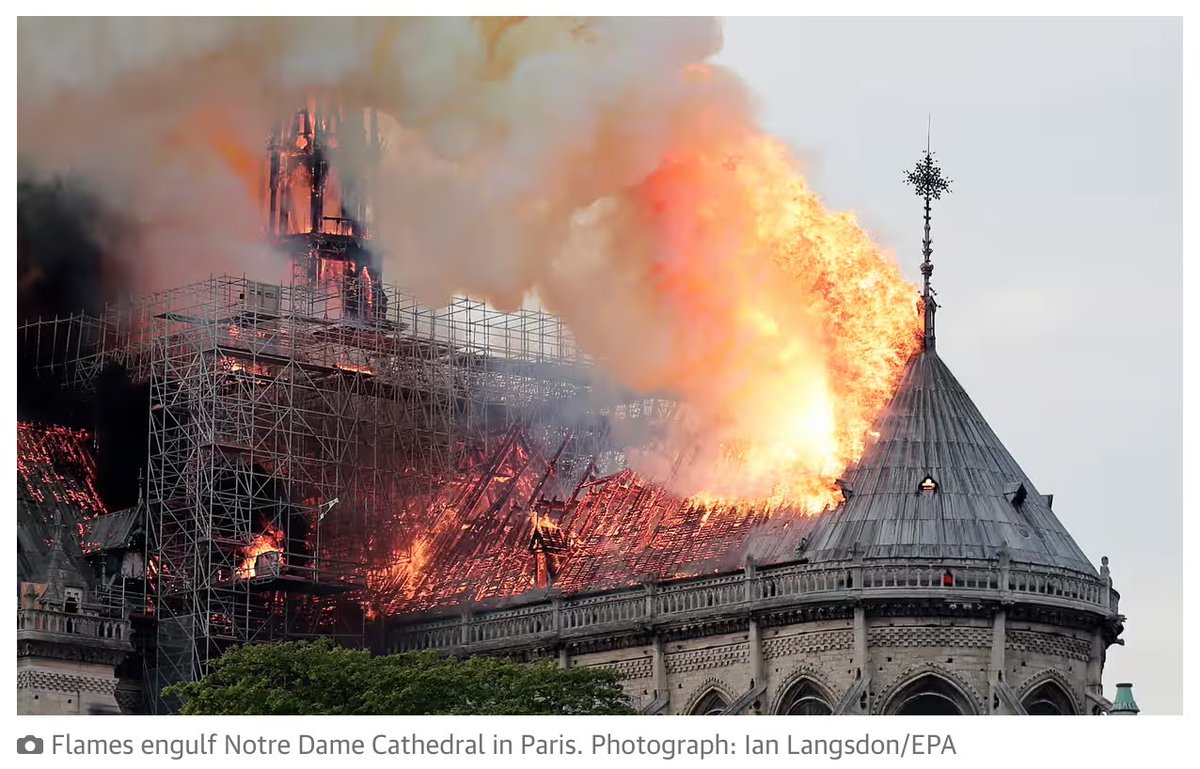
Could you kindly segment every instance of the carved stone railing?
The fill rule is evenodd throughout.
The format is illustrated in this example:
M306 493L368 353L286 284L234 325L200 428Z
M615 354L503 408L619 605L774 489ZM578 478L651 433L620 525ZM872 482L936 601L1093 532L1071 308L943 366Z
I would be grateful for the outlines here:
M535 604L505 610L482 613L466 624L468 630L467 643L480 643L517 636L536 635L554 630L552 612L547 612L545 606Z
M17 615L17 629L19 635L23 631L75 637L90 640L110 641L116 644L128 644L130 639L130 623L124 619L39 609L19 609Z
M690 578L590 594L582 594L434 618L409 624L400 619L393 646L397 650L508 646L536 642L538 638L582 637L617 628L732 612L767 610L806 603L902 597L984 600L1049 604L1107 615L1118 614L1118 595L1108 579L1065 569L987 560L958 560L937 561L850 561L816 564L795 562L747 569L709 577Z
M593 626L632 622L647 616L647 590L626 590L571 599L563 602L560 611L562 631L572 631Z
M736 605L745 601L747 597L747 584L753 584L755 580L749 577L745 571L695 580L681 581L661 584L658 588L655 604L656 614L664 615L711 610L719 607Z

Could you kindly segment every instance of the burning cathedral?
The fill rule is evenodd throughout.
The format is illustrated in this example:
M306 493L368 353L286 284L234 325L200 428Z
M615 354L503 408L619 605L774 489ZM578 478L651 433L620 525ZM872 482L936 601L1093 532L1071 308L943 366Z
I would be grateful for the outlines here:
M827 509L813 515L776 503L685 497L631 469L618 435L675 418L671 399L597 390L594 365L557 318L537 309L505 314L464 296L434 310L386 282L371 248L370 161L381 149L374 115L315 102L275 128L269 147L266 207L272 243L291 257L293 274L272 284L224 275L95 313L28 321L18 329L18 345L33 371L96 403L122 388L135 394L134 422L143 425L136 500L115 510L99 489L94 451L105 430L28 420L18 425L18 704L20 713L167 712L162 686L200 676L231 645L326 637L383 653L419 649L616 668L635 704L646 714L1096 714L1137 711L1104 698L1102 680L1106 649L1119 641L1123 621L1106 558L1097 569L1055 517L1052 496L1036 489L936 352L929 207L948 187L929 151L908 178L925 204L923 330L861 456L841 474ZM363 167L339 178L351 156Z

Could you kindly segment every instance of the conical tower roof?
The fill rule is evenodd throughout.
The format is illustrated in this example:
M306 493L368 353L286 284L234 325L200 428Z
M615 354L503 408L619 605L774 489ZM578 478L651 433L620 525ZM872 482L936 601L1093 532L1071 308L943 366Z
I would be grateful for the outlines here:
M963 558L991 559L1005 547L1012 561L1064 568L1096 575L1094 568L1051 510L1051 499L1040 494L986 422L983 416L931 345L910 359L896 394L874 427L880 436L843 478L846 501L817 524L804 551L810 561L837 560L859 557L933 560Z

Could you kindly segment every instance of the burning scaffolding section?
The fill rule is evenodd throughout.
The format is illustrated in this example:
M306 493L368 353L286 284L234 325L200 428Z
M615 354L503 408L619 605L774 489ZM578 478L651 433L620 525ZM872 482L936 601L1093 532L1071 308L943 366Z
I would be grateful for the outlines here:
M323 283L261 284L239 278L219 278L158 298L151 322L146 374L150 384L151 434L147 494L158 561L159 683L195 677L228 644L316 636L361 636L369 574L395 566L398 552L420 560L421 536L439 521L431 512L461 489L457 480L483 460L522 444L528 456L553 451L559 476L579 476L592 466L620 461L619 453L605 442L611 419L650 416L643 405L596 408L589 366L557 319L536 310L506 315L464 298L439 311L425 309L405 294L385 286L387 316L346 315L338 287ZM520 484L516 474L505 498L527 504L545 483ZM462 491L483 498L478 488Z
M35 351L51 351L40 363L84 388L114 361L123 365L132 380L149 384L150 444L146 481L152 587L148 602L158 621L154 686L196 677L229 644L323 635L362 640L364 605L383 609L408 593L426 558L448 556L445 509L475 509L475 537L515 535L519 541L511 582L497 589L510 595L540 581L524 568L532 552L543 556L542 585L560 578L554 561L569 543L548 533L557 525L554 513L540 513L537 538L531 536L530 508L537 500L566 498L583 478L612 473L624 466L623 449L609 438L618 421L648 435L673 414L669 401L608 394L598 402L591 366L557 318L536 310L505 314L463 297L438 311L423 307L404 292L381 284L387 314L347 314L338 284L302 281L280 286L226 276L160 293L97 318L77 317L26 324L19 333ZM485 484L473 483L475 473L494 464ZM506 523L520 509L520 528ZM480 568L480 582L496 582ZM515 461L508 486L502 477Z

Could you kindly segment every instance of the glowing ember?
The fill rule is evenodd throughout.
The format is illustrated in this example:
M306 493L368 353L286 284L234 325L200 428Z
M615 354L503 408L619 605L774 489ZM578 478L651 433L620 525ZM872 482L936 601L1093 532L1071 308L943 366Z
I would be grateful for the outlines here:
M17 441L17 473L19 494L35 504L61 504L74 509L85 519L108 512L96 488L97 469L88 446L89 436L86 431L57 426L49 426L19 421Z
M337 369L353 373L372 374L375 372L368 366L344 362L335 363Z
M243 374L261 377L270 377L270 371L267 366L257 363L245 361L230 357L223 357L219 360L219 364L222 370L232 374Z

